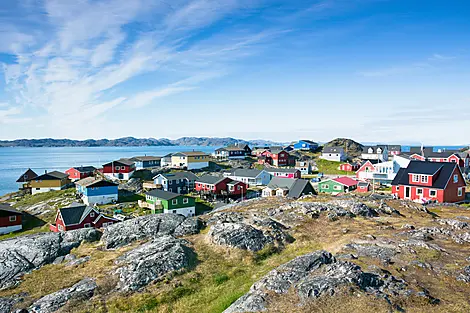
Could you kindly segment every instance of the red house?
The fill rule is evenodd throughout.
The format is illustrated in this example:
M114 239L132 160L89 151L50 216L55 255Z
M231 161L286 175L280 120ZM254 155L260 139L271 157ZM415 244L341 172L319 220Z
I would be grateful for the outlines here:
M301 178L301 171L297 169L293 168L284 168L286 169L278 168L265 168L264 170L274 177L287 178L293 178L291 179Z
M59 209L56 215L55 224L50 224L50 230L54 232L59 232L72 230L84 228L101 228L119 222L119 220L106 216L99 212L96 208L77 203L75 203L68 207Z
M128 180L136 170L135 162L127 159L120 159L103 165L102 173L106 176L112 178L116 178L122 180Z
M357 163L344 163L340 165L340 170L345 171L351 172L353 171L357 171L359 169L360 165Z
M235 196L245 195L247 190L247 184L237 181L231 179L227 177L220 177L209 175L205 175L196 180L195 185L195 190L200 193L216 195L220 195Z
M282 149L270 149L272 150L267 150L262 153L259 157L258 163L263 163L268 164L279 167L286 166L287 166L291 163L289 160L289 153Z
M21 230L22 228L22 213L14 208L7 204L0 204L0 235L1 235Z
M424 161L436 162L441 163L447 162L448 163L455 163L462 167L468 167L470 162L470 156L468 152L452 151L453 150L445 151L438 151L436 152L429 148L424 150L420 153L414 153L409 157L415 160Z
M463 201L465 198L465 181L461 171L457 163L420 161L411 161L407 168L401 168L392 182L392 194L399 199L406 199L418 202L436 201L442 203L450 203Z
M371 186L369 182L361 181L357 183L357 187L356 192L362 193L366 193L370 191L371 187Z
M88 177L93 176L93 175L96 170L96 168L92 166L83 166L79 167L73 167L64 172L69 175L69 178L73 181L82 179Z

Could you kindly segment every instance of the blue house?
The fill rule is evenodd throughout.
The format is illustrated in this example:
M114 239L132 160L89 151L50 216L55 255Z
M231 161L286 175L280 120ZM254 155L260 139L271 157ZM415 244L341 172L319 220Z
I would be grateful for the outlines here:
M135 156L137 157L132 157L130 160L135 162L136 168L138 170L148 168L157 167L161 166L161 157L151 156Z
M118 198L118 184L99 178L92 177L88 177L75 182L77 193L86 205L103 204L107 204L117 202Z
M195 182L198 178L196 175L191 172L184 171L182 172L169 173L159 174L153 178L155 186L161 185L162 189L165 191L181 194L186 194L193 190Z
M299 140L298 142L294 144L294 149L296 150L300 150L313 151L317 149L319 145L318 144L318 143L308 140Z

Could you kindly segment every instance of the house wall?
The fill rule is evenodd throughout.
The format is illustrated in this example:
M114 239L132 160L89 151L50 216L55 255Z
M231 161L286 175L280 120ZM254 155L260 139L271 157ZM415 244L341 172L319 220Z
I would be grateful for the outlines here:
M134 172L132 171L133 172L125 173L104 173L105 176L109 178L116 178L122 180L129 180L132 176Z
M169 210L169 211L177 209L182 209L195 206L195 198L191 197L181 196L177 197L177 198L169 200L161 200L161 204L164 210ZM188 199L188 203L184 203L184 199ZM173 200L176 200L176 204L173 203Z
M12 225L14 226L9 226L1 227L0 225L0 235L6 234L21 230L22 229L22 225Z
M195 206L191 207L189 207L174 209L169 210L164 208L163 213L171 213L183 215L187 217L195 216L196 212L195 210Z
M84 196L82 199L84 203L88 205L99 204L107 204L115 202L119 201L118 200L118 194L116 193L114 194L103 195L89 196Z
M230 186L227 186L227 190L230 195L246 195L247 187L247 185L246 184L242 182L238 182L233 186L234 188L234 190L230 190Z
M104 227L108 226L112 224L114 224L120 222L114 219L111 219L103 215L101 215L100 219L94 225L95 228L103 228L103 224L108 224Z
M43 193L51 191L56 191L60 190L65 189L65 186L61 187L51 187L39 188L41 187L32 188L31 191L32 195L40 193Z
M338 153L322 153L321 158L326 160L339 162L344 161L345 157L342 154Z
M9 216L0 217L0 228L14 228L19 225L21 230L22 220L22 215L20 215L12 214L11 216L16 216L16 220L14 221L10 221L10 216Z
M90 197L95 196L113 195L117 195L118 193L118 186L102 186L100 187L92 187L84 188L83 190L83 194Z
M319 183L318 186L318 188L320 192L333 193L339 193L344 192L345 189L344 186L332 180L327 180L329 181L324 181Z
M92 176L93 174L93 172L80 172L74 168L72 168L64 172L69 175L69 179L73 180L77 180Z
M136 168L135 165L131 166L125 165L118 165L116 161L114 164L114 172L112 164L107 165L103 167L103 173L106 174L115 174L122 173L120 174L132 173L134 172Z

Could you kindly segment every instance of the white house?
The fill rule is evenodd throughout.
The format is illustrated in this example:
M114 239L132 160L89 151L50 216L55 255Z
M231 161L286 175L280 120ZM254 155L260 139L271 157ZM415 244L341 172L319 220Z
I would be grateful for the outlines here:
M224 173L224 176L236 181L239 181L247 184L250 186L262 186L268 185L271 179L271 175L264 170L250 169L235 169L230 172Z
M394 160L389 161L385 162L379 162L374 164L369 160L364 162L356 173L356 177L361 180L366 181L375 181L387 184L391 183L397 174L400 168L406 168L410 161L405 158L397 156L394 156Z
M347 156L343 148L334 146L332 147L324 147L321 155L320 158L323 159L331 161L341 162L347 160Z
M389 161L388 160L388 147L385 145L378 145L376 146L364 146L362 150L361 159L364 160L377 160L381 162Z

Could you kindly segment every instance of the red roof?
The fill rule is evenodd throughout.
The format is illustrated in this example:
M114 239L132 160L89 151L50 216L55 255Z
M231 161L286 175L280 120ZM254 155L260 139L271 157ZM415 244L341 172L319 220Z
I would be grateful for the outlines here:
M346 186L351 187L349 186L354 186L358 184L358 181L355 180L349 177L341 177L333 179L335 181Z

